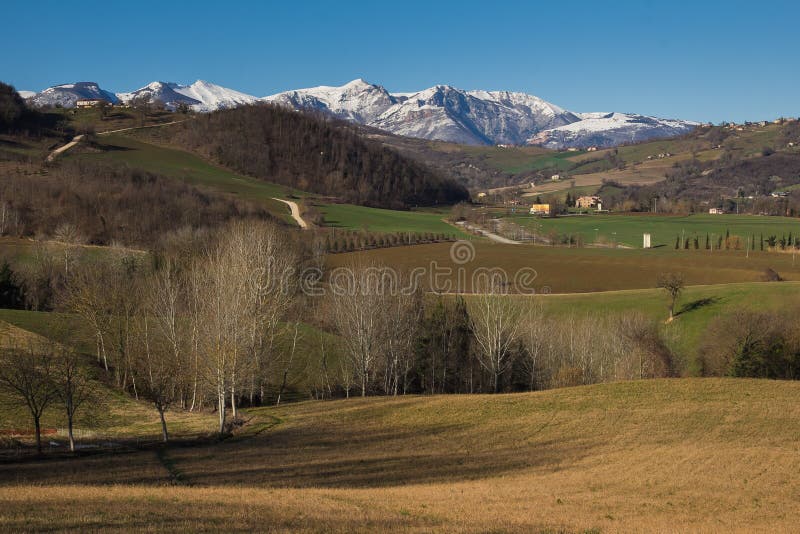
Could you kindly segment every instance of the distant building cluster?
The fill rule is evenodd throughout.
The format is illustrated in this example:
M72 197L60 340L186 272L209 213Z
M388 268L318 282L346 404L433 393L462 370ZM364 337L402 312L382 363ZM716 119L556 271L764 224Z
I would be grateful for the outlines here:
M78 108L84 108L95 107L101 105L101 103L106 103L104 104L112 105L112 103L105 99L80 99L76 101L75 106Z

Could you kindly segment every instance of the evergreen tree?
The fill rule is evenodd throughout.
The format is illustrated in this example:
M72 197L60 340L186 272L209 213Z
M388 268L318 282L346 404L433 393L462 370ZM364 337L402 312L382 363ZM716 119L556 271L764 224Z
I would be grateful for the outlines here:
M14 274L9 263L5 260L0 266L0 308L21 309L24 307L24 296L21 288L16 283L14 279Z

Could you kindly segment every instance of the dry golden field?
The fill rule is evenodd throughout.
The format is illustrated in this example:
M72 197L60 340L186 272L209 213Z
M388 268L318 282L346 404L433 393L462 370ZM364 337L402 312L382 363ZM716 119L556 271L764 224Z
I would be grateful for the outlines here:
M733 379L679 379L617 383L526 394L353 399L250 410L259 431L218 444L82 458L0 464L0 530L273 531L312 532L395 531L438 532L660 532L689 531L722 532L784 532L795 530L800 507L800 404L800 383Z

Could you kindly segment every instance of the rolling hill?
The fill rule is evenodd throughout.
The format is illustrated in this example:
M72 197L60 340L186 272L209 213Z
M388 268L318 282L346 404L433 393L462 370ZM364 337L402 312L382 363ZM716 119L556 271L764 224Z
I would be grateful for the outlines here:
M254 530L268 525L277 532L447 531L452 532L613 532L690 530L738 532L793 530L797 510L796 443L800 438L797 383L759 380L709 379L677 379L616 383L526 394L357 399L306 403L247 411L261 431L219 444L127 453L123 465L115 455L0 465L0 526L7 530L74 529L123 529L155 523L173 530Z

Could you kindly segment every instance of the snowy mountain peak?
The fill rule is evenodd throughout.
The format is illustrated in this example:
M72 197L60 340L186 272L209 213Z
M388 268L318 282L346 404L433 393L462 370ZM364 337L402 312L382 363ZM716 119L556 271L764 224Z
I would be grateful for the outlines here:
M363 124L368 124L398 101L381 86L368 83L362 79L356 79L342 86L322 86L288 91L265 97L263 101L297 109L313 110L331 114L342 119L349 120Z
M42 107L53 106L74 107L78 100L89 99L101 99L111 103L116 103L120 100L114 94L104 90L95 82L78 82L74 83L64 84L54 86L32 96L28 100L32 105Z
M258 98L202 80L198 80L190 85L181 85L176 83L156 81L130 93L120 93L116 95L124 102L130 102L135 98L146 97L149 101L161 103L169 109L176 109L179 105L184 104L189 106L196 111L205 112L229 108L256 102Z

